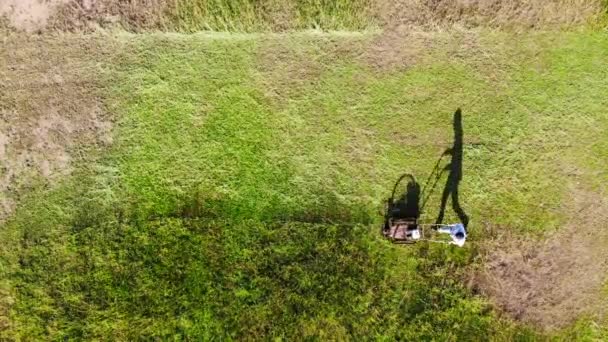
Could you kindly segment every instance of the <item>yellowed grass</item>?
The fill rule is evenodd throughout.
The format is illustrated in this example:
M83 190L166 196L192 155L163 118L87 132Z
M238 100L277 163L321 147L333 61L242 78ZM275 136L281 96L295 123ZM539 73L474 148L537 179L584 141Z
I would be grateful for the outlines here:
M430 28L445 27L454 25L467 27L486 26L504 28L561 28L588 24L599 20L605 11L605 2L601 0L442 0L377 0L376 5L376 12L384 27L414 26Z
M569 28L589 25L605 27L608 21L607 0L360 0L353 2L338 0L321 4L314 1L290 1L268 0L253 1L167 0L57 0L43 2L11 0L0 6L0 17L6 17L11 26L29 31L46 30L90 31L102 27L120 26L132 31L158 30L169 31L195 31L204 30L227 31L282 31L306 28L357 30L365 27L391 29L402 27L412 27L428 29L487 26L496 28L535 29Z

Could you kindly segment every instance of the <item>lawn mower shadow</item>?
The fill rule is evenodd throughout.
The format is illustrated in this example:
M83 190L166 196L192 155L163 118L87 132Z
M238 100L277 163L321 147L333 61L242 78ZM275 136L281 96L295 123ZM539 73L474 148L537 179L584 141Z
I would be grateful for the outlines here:
M408 218L418 219L421 213L420 206L420 201L421 189L419 184L411 174L403 174L395 184L391 197L388 202L388 210L387 215L393 218L399 219ZM397 200L395 200L395 195L400 184L405 178L409 178L405 190Z

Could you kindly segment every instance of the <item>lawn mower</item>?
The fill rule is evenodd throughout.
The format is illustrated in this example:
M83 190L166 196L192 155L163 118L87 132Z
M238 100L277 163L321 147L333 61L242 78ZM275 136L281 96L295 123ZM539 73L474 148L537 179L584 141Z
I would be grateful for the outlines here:
M425 241L455 244L459 246L463 245L466 238L466 230L461 223L448 224L438 223L422 223L420 219L424 208L432 190L441 176L442 172L437 172L438 168L437 165L425 185L429 192L420 204L420 199L423 192L412 174L405 174L400 177L395 184L391 196L387 201L384 216L385 220L382 229L382 234L390 241L397 244L412 244L421 241ZM404 180L408 180L405 191L400 198L395 198L399 186ZM438 233L450 234L451 241L434 240ZM431 181L432 184L430 188L427 187Z

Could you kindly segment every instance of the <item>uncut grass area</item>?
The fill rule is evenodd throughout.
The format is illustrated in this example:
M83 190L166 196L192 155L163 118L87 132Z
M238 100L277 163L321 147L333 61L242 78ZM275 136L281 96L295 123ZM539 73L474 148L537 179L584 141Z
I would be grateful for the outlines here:
M477 266L480 246L497 230L532 236L559 229L566 219L562 205L574 185L600 192L607 190L608 109L608 39L603 33L533 33L517 36L482 31L473 38L445 33L425 34L412 43L412 51L398 52L409 61L387 66L375 52L376 34L173 34L120 35L95 39L108 40L116 48L96 65L104 110L114 116L112 145L76 162L70 176L52 186L40 185L25 193L1 232L2 337L31 339L197 339L333 339L472 340L606 337L606 323L584 317L567 329L549 333L501 317L488 301L467 288L468 273ZM392 245L379 236L383 204L398 176L409 171L423 183L452 141L452 117L457 108L462 109L464 141L463 177L460 186L460 204L470 218L470 242L465 249L427 243L406 247ZM422 217L432 221L437 214L445 177L431 191ZM458 220L448 204L447 222Z

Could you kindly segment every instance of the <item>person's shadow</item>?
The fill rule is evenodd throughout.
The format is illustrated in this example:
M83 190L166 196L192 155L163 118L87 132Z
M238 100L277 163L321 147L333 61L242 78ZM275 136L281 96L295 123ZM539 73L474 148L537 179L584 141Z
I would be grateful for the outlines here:
M441 224L443 221L448 198L451 197L451 201L452 207L465 227L465 229L468 225L469 219L463 208L460 206L459 199L459 186L463 173L462 169L463 153L463 136L462 115L460 107L454 114L453 121L454 137L453 146L445 151L443 155L451 155L451 160L444 170L448 172L448 176L442 195L440 209L436 222L436 224Z

